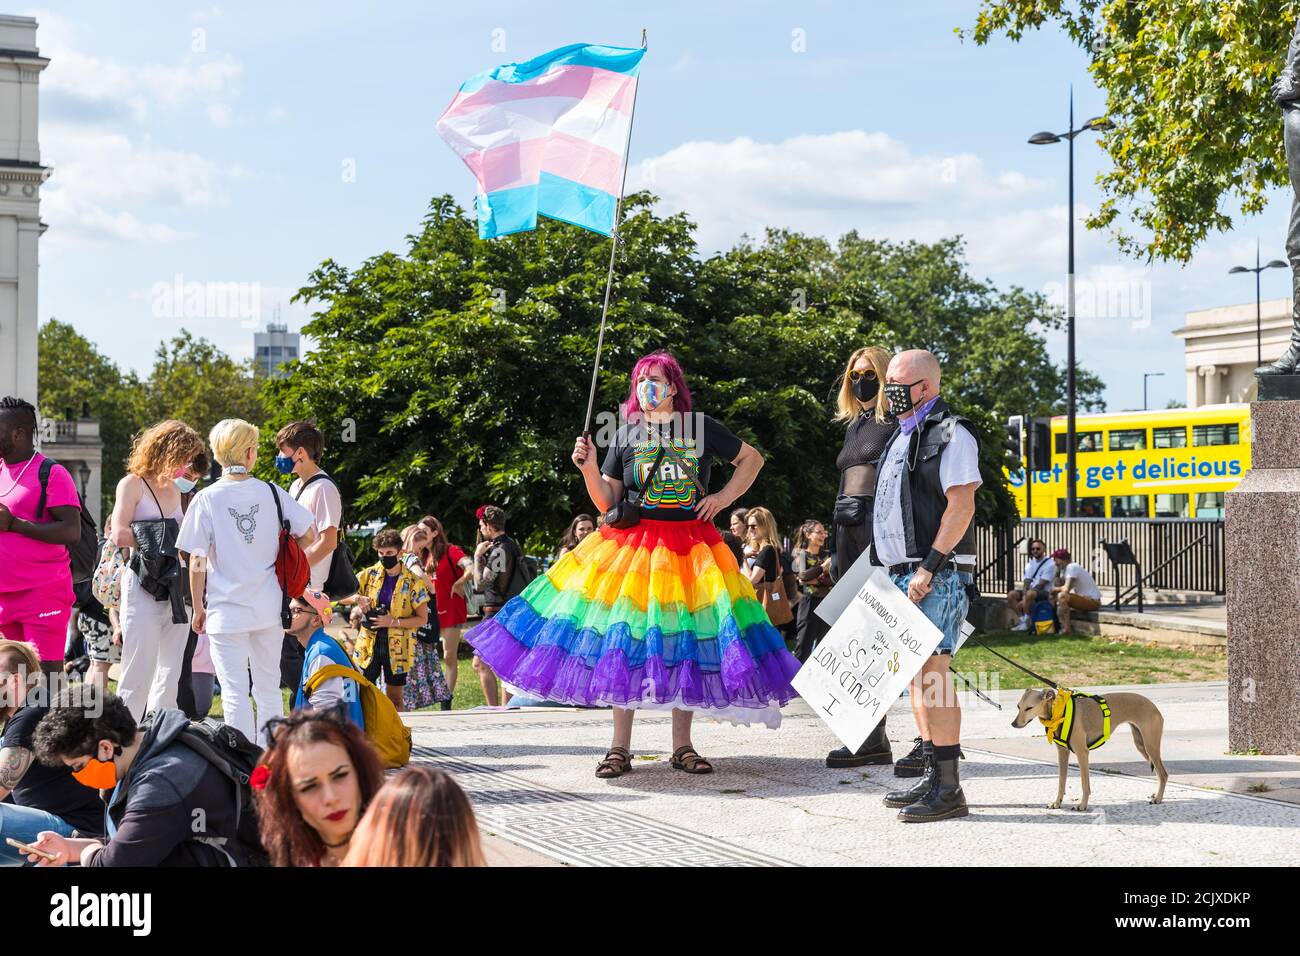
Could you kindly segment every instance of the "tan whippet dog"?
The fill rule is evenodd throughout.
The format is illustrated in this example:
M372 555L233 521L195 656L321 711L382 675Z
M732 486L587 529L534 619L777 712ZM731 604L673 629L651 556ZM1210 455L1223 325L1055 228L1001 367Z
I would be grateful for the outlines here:
M1105 694L1105 700L1111 710L1111 731L1126 723L1132 724L1132 737L1138 751L1157 775L1159 786L1148 802L1156 804L1162 801L1168 774L1159 754L1163 730L1163 716L1149 699L1134 693ZM1079 766L1082 786L1082 797L1072 808L1081 811L1087 810L1090 793L1088 743L1099 738L1103 731L1103 717L1100 705L1093 699L1076 695L1074 699L1074 720L1067 740L1068 748L1053 744L1058 753L1059 763L1058 793L1048 809L1060 809L1065 792L1070 751L1075 754ZM1036 718L1051 719L1056 693L1053 689L1032 688L1025 691L1018 704L1018 714L1011 725L1021 729Z

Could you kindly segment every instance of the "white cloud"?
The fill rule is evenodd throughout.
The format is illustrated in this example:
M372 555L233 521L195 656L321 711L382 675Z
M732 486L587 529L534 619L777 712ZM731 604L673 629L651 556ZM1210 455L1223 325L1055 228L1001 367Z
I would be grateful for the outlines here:
M224 183L250 177L249 170L237 165L225 167L193 151L158 145L135 127L163 111L200 110L214 128L226 128L236 120L232 105L242 67L231 55L185 54L172 64L126 64L84 52L72 25L60 16L39 13L41 51L52 60L41 78L43 159L55 172L43 189L43 217L52 227L43 244L56 254L61 246L112 241L139 242L170 242L194 236L193 228L168 221L179 210L193 210L222 205L230 200Z
M967 237L973 266L993 270L1012 262L1023 265L1026 250L1041 250L1050 232L1063 226L1064 208L1034 207L1032 203L1056 198L1056 183L1030 178L1015 170L992 171L979 157L968 153L919 154L886 133L851 130L827 134L795 136L774 144L741 138L728 142L690 142L639 163L629 171L629 189L647 188L659 195L665 212L685 211L699 225L698 240L705 254L729 246L744 232L758 237L767 226L781 227L836 237L854 228L867 237L931 241L958 233Z
M194 152L159 148L135 142L124 134L50 123L43 131L43 159L55 172L42 189L42 218L52 226L42 245L80 244L110 240L135 242L172 241L190 236L193 232L158 220L163 215L174 215L177 210L192 210L223 205L229 200L224 182L248 174L237 166L227 169Z
M237 83L243 72L242 63L230 54L193 53L188 43L178 46L179 59L171 63L128 64L83 52L86 42L66 19L54 14L40 13L40 51L52 61L42 75L41 82L44 112L53 118L113 121L124 115L140 124L156 111L173 111L197 106L204 109L215 127L228 126L233 114L231 103L238 97Z
M207 108L207 113L209 121L214 128L222 129L229 128L233 121L233 111L228 103L210 103Z

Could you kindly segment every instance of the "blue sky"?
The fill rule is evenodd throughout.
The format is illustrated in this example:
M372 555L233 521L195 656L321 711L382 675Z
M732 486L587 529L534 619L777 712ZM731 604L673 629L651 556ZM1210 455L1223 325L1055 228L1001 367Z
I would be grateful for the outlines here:
M1054 29L981 48L958 40L952 28L973 23L976 0L895 2L537 3L107 3L55 3L23 12L39 19L38 44L53 61L42 77L42 158L55 172L44 190L39 315L69 321L124 367L147 370L157 343L185 327L241 357L251 356L253 331L277 308L295 330L309 315L287 299L325 257L349 264L404 244L432 195L449 192L468 205L473 179L434 131L434 122L464 79L486 68L579 40L632 46L648 30L631 152L629 188L651 187L667 212L686 210L698 224L702 251L709 253L770 224L837 236L850 229L895 241L965 234L971 269L997 283L1056 293L1063 282L1066 222L1064 147L1029 147L1029 133L1064 129L1068 86L1074 84L1078 119L1098 113L1105 100L1088 79L1085 57ZM1186 397L1181 342L1171 335L1188 310L1250 300L1254 284L1226 269L1251 260L1258 235L1266 258L1281 258L1290 197L1280 189L1265 213L1207 242L1189 266L1145 265L1122 256L1105 235L1077 233L1081 293L1111 303L1079 322L1079 361L1104 377L1111 409L1140 407L1142 372L1165 372L1150 385L1152 405ZM242 283L243 292L218 315L188 313L162 293L182 283ZM1086 134L1075 143L1079 215L1099 203L1093 180L1106 158ZM1288 294L1287 272L1279 269L1264 276L1265 299ZM1063 335L1049 343L1063 357Z

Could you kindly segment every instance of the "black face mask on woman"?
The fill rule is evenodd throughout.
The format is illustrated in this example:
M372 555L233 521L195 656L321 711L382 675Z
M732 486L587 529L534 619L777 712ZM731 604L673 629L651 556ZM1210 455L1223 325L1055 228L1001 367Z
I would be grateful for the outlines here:
M851 381L851 387L854 395L860 402L866 402L876 397L879 391L880 386L878 378L874 375L864 374Z

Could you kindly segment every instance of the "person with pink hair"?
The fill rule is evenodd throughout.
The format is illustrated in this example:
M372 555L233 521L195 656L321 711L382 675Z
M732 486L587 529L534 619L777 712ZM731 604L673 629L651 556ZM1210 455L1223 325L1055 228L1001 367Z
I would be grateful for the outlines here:
M713 523L751 486L763 464L762 455L716 420L696 410L682 369L671 353L658 352L642 357L633 368L628 398L620 407L624 419L599 466L591 437L579 436L571 456L604 523L466 637L480 657L509 685L534 697L568 705L614 707L613 744L595 771L599 778L616 778L632 769L631 734L637 709L672 711L672 768L697 775L713 770L691 743L692 718L696 711L729 723L780 725L780 708L796 696L789 682L799 667ZM719 490L709 491L713 459L733 463L735 471Z

